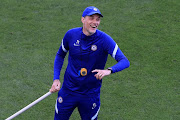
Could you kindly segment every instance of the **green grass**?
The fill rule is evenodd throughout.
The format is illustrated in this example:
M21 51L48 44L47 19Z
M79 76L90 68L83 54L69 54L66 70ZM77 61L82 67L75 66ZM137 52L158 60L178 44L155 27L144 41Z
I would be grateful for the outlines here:
M83 10L88 6L95 6L99 8L104 16L99 27L99 29L107 33L113 38L130 61L131 65L130 68L118 73L113 74L104 78L101 93L101 109L99 115L99 120L179 120L180 118L180 69L180 57L179 53L180 49L180 6L179 0L90 0L92 1L84 0L25 0L1 0L0 9L0 86L0 119L5 119L27 105L47 92L51 86L53 77L53 67L55 55L61 43L61 40L68 29L82 26L80 19ZM52 120L54 115L54 105L57 94L55 93L20 115L14 120ZM106 68L117 63L113 58L109 57ZM76 109L70 119L73 120L79 120L80 118ZM61 75L62 79L67 63L67 58L66 58Z

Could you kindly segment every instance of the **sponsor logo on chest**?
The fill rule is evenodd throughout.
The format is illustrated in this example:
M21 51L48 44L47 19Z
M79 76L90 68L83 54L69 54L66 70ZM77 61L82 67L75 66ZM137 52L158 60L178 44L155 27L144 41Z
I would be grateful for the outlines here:
M74 46L80 46L80 41L78 39L74 44Z
M97 49L97 45L91 45L91 49L92 51L96 51ZM80 40L77 40L74 44L74 46L80 46Z

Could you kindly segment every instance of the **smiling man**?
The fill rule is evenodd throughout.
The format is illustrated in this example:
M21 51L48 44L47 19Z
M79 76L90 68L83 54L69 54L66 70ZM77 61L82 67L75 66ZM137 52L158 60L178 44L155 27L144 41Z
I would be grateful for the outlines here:
M74 28L68 31L65 35L63 39L60 47L56 55L54 65L54 77L52 86L49 92L54 92L59 91L57 100L56 100L54 120L68 120L70 117L74 109L77 108L80 114L82 120L96 120L100 109L100 90L102 82L102 78L113 73L121 71L129 67L129 62L128 60L111 37L105 33L97 29L100 24L101 19L103 16L97 7L90 6L85 9L82 15L81 21L82 21L84 27ZM68 64L64 76L64 80L62 86L60 90L61 83L59 78L64 59L69 50ZM117 62L114 66L104 69L107 59L109 53Z
M93 14L93 15L82 17L81 20L83 24L83 33L88 36L89 36L95 33L97 28L98 28L98 27L100 23L100 16L101 18L100 14Z

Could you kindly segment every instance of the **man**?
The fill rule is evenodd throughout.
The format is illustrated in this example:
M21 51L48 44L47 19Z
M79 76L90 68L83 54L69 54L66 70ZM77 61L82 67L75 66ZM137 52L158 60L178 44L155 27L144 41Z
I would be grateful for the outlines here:
M75 108L78 108L80 115L82 120L97 120L98 113L100 109L100 91L102 80L102 78L113 73L117 72L129 67L129 62L121 51L118 46L110 36L103 32L97 29L100 23L102 15L98 8L91 6L85 9L82 15L81 20L84 26L80 28L75 28L68 31L65 35L63 39L60 47L56 55L54 65L54 80L50 92L54 92L59 91L58 96L55 107L55 115L54 120L68 120L72 113ZM63 63L65 56L69 50L68 64L65 73L64 77L64 81L61 89L60 90L61 83L59 79L60 73ZM104 69L107 59L109 53L117 62L114 66L107 68L109 69Z

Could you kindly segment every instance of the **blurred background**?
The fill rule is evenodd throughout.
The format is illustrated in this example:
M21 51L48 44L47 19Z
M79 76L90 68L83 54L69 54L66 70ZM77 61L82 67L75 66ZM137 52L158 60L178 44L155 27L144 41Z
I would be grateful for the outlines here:
M101 109L98 116L99 120L180 120L180 114L180 38L180 0L0 0L0 89L0 120L4 119L10 116L35 100L50 90L53 80L53 69L54 59L65 33L70 29L76 27L82 27L81 18L82 13L87 6L94 6L99 8L104 17L101 19L101 23L98 29L107 33L112 37L129 60L131 64L129 68L117 73L111 75L104 78L101 91ZM57 97L57 93L55 93L15 118L15 120L53 120L55 107L55 101ZM77 110L76 109L69 120L81 120ZM117 63L110 55L106 67L107 68ZM63 77L67 64L67 58L66 56L61 73L61 82L63 81Z

